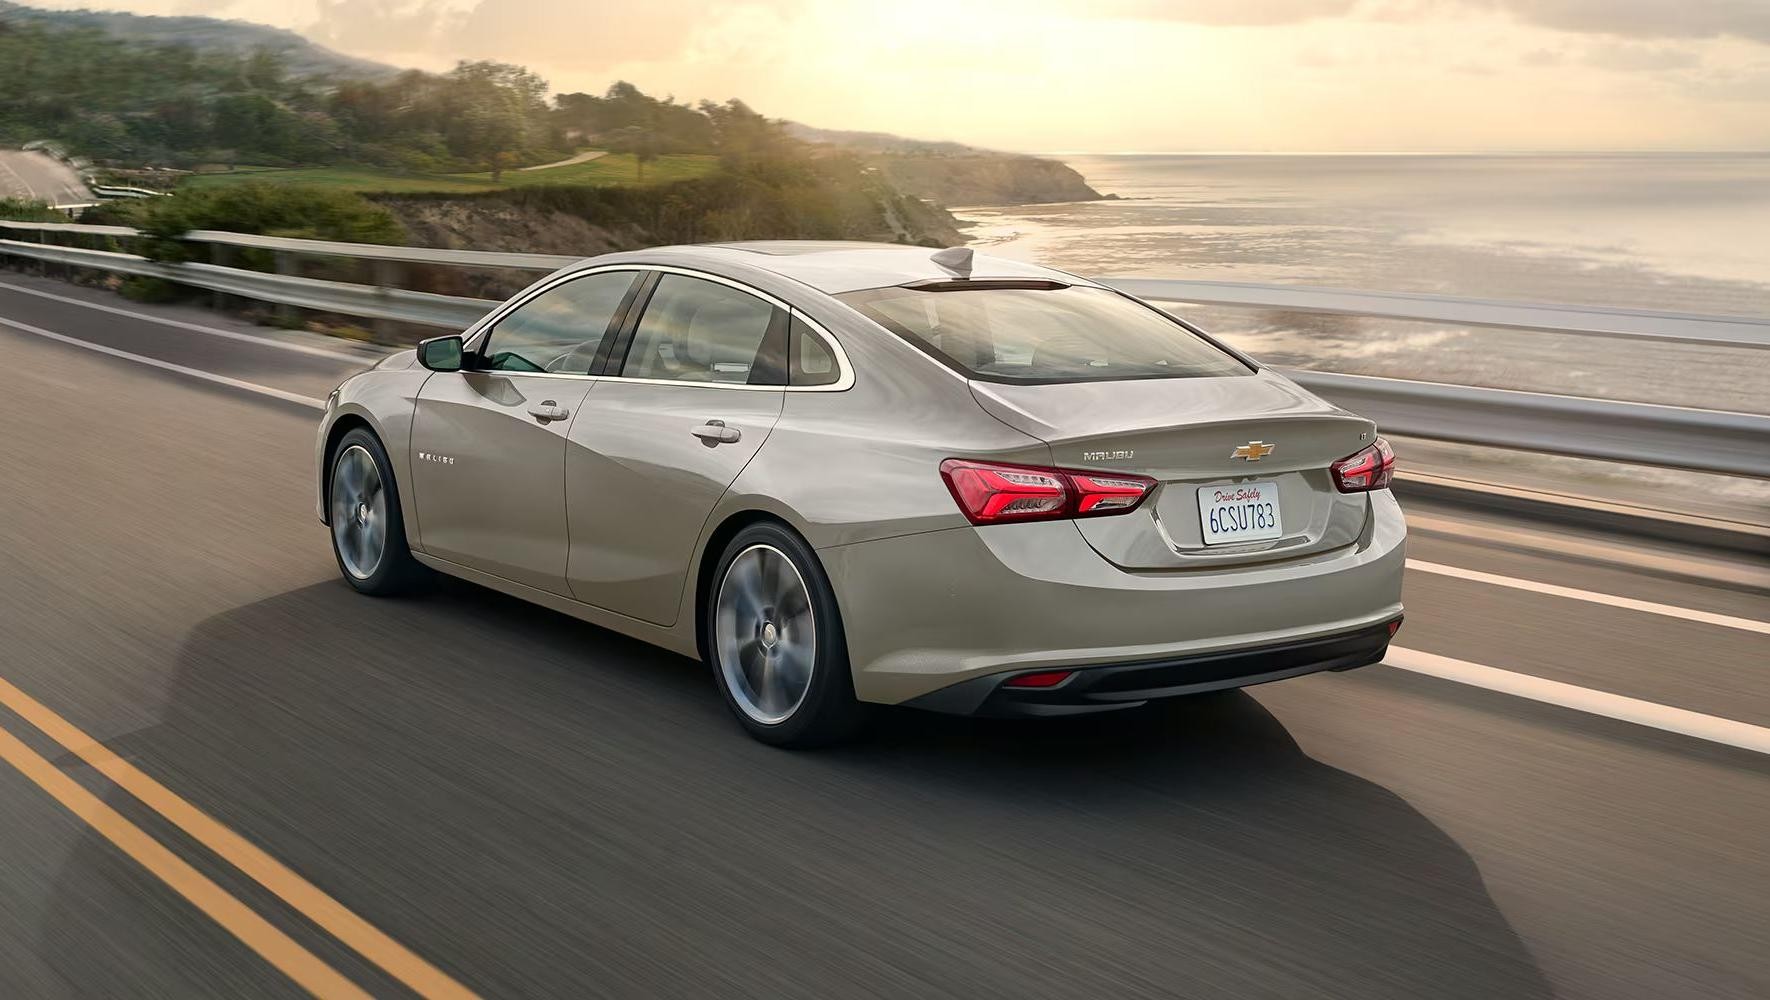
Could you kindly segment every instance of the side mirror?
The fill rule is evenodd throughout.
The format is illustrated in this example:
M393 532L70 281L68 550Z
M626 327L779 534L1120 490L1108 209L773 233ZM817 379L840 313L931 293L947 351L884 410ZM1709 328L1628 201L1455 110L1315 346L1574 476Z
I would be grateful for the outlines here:
M460 371L463 365L464 349L463 338L458 335L449 335L427 339L420 342L417 348L417 357L422 366L433 371L444 372Z

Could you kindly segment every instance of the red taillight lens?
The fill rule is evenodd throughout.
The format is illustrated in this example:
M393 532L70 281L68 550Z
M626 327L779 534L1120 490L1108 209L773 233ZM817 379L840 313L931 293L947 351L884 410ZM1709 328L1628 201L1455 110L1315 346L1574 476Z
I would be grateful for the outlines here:
M1156 481L1147 477L1118 473L1098 473L952 459L941 462L940 473L961 509L975 525L1120 514L1132 511L1155 486Z
M1005 687L1022 688L1048 688L1057 686L1073 675L1075 671L1061 670L1059 671L1045 671L1022 674L1011 678L1004 683Z
M1071 472L1067 476L1076 493L1076 511L1078 515L1118 513L1130 510L1139 504L1145 495L1154 486L1154 481L1141 477L1118 476Z
M1384 438L1379 437L1372 445L1353 455L1335 462L1329 468L1337 489L1344 493L1364 492L1390 487L1395 464L1395 452Z
M979 524L1063 516L1069 502L1065 480L1054 471L1035 468L980 464L949 460L942 463L941 472L955 498L972 521Z

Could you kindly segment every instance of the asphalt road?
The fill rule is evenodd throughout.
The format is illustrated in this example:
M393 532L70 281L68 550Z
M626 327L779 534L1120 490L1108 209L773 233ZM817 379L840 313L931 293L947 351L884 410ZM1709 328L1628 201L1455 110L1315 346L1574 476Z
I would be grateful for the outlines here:
M421 599L367 600L342 584L311 508L311 408L26 333L6 321L305 396L323 396L352 363L160 324L17 291L22 287L134 311L112 297L0 272L0 706L0 733L24 748L0 761L0 997L300 995L301 987L239 934L240 915L214 917L119 842L115 822L68 805L82 789L292 946L374 996L408 995L412 963L348 945L339 919L274 872L255 880L217 829L233 832L460 987L490 996L1041 997L1762 997L1770 994L1770 761L1764 755L1382 666L1198 698L1126 719L1009 724L890 712L869 741L836 751L795 755L750 742L730 720L700 665L469 585L445 582ZM1761 633L1415 571L1402 646L1748 724L1770 727L1770 638ZM1411 539L1409 556L1432 563L1764 621L1770 593L1750 583L1763 566L1595 537L1577 560L1547 545L1491 541L1513 526L1409 508L1438 526ZM203 312L155 310L170 319L268 337ZM221 826L189 825L133 773Z
M41 152L0 149L0 199L15 199L30 202L42 202L54 206L88 204L95 199L77 173L55 158Z

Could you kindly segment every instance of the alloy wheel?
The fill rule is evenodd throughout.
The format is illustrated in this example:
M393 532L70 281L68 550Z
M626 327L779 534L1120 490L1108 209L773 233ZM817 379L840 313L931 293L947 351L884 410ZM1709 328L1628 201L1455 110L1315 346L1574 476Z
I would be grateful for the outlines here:
M380 565L385 553L387 524L386 496L380 471L373 458L363 446L353 444L340 453L334 465L330 488L330 519L334 542L341 562L347 572L360 581L369 579Z
M757 544L743 549L728 564L716 596L713 637L720 670L738 707L754 721L771 726L790 718L804 701L812 681L816 657L816 624L808 587L788 555L771 545Z

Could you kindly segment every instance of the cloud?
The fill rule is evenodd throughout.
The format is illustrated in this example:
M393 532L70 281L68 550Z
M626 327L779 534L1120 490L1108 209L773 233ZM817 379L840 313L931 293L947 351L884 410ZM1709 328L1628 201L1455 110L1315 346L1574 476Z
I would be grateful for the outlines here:
M1696 52L1669 46L1652 46L1637 44L1605 44L1593 48L1585 54L1584 63L1598 68L1623 72L1658 72L1695 67L1702 61Z
M447 0L319 0L319 19L307 32L317 41L349 51L367 53L430 53L470 59L498 59L593 73L632 63L665 62L687 55L712 52L741 58L745 51L765 50L770 26L777 26L804 0L751 0L745 3L710 4L703 0L482 0L465 4Z
M1503 11L1525 22L1565 31L1645 38L1705 38L1729 35L1770 44L1770 0L1448 0L1449 4L1482 7Z
M1345 16L1357 6L1358 0L1096 0L1083 6L1079 13L1151 20L1166 20L1218 26L1266 26Z
M1687 85L1686 90L1692 96L1702 100L1726 102L1770 103L1770 63L1738 70L1718 72L1698 79Z
M458 28L463 14L440 0L317 0L317 20L304 31L313 40L342 50L374 55L436 51Z
M1770 0L1361 0L1095 0L1072 8L1078 16L1108 16L1219 25L1280 25L1320 19L1351 17L1370 20L1409 21L1474 9L1500 11L1528 24L1571 32L1642 38L1701 38L1732 36L1770 43Z

